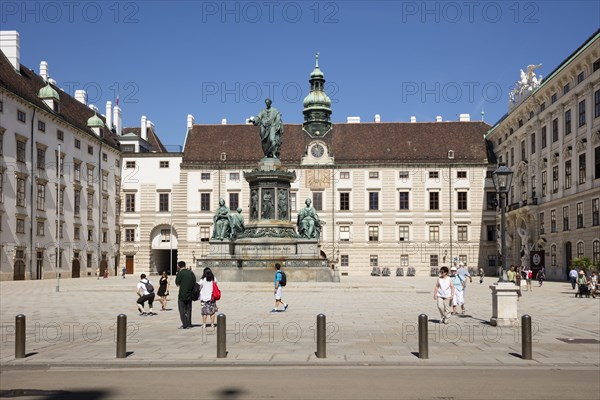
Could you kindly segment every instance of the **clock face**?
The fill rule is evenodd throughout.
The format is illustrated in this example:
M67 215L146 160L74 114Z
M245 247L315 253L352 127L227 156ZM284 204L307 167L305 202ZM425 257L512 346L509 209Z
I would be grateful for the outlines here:
M316 145L312 146L311 151L312 156L316 158L320 158L324 153L324 149L322 145L318 144L314 144Z
M537 254L534 254L533 257L533 262L535 265L539 265L541 261L541 257Z

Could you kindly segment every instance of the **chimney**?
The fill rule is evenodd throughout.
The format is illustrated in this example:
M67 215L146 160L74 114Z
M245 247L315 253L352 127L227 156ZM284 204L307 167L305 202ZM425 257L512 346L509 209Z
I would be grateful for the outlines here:
M118 106L116 104L113 110L113 121L115 128L117 136L121 136L122 132L122 114L121 110Z
M48 63L45 61L41 61L40 64L40 75L45 82L49 81L48 80Z
M74 91L76 92L74 96L76 100L83 104L87 104L87 94L85 90L80 90L82 89Z
M147 122L147 118L146 116L142 116L141 119L141 132L140 136L143 140L147 140L148 137L147 132L147 126L148 128Z
M442 116L436 116L436 122L443 122Z
M470 120L470 114L466 113L468 114L459 114L459 121L462 122L469 122Z
M252 124L250 118L246 118L245 120L245 124L248 125Z
M227 120L228 119L224 118L221 120L221 124L223 125L227 125Z
M51 78L49 78L48 80L48 84L49 83L55 86L56 86L57 83L55 82L57 81ZM61 89L62 91L62 88Z
M417 116L411 116L410 118L410 122L412 123L416 123L417 122L416 117Z
M347 123L360 123L360 117L358 116L349 116L351 117L347 117Z
M111 128L112 130L112 103L111 101L107 101L106 104L106 124L110 130Z
M12 65L14 69L18 72L20 71L20 42L19 33L16 31L0 31L0 49L6 56Z
M375 123L379 123L381 122L381 118L380 114L375 114L374 121Z
M194 115L188 114L187 119L187 128L188 130L192 128L192 127L195 122L195 120L193 116Z

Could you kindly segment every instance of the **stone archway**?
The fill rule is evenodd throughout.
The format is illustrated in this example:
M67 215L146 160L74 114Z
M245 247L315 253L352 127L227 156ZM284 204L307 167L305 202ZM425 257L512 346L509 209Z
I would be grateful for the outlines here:
M152 264L154 267L151 273L156 273L160 274L165 271L169 274L176 272L176 268L178 249L178 234L175 228L168 223L171 221L166 221L153 228L150 235L151 247L151 256Z

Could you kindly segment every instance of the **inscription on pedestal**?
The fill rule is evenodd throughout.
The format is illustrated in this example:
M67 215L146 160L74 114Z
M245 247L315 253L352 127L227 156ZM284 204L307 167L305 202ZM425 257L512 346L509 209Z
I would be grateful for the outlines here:
M265 257L270 257L287 256L291 255L296 254L296 246L292 245L246 245L241 248L241 252L242 256Z

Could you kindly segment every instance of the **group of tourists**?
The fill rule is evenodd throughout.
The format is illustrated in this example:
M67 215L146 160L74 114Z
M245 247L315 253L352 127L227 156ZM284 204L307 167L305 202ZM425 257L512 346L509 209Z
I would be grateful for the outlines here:
M576 267L571 267L569 274L569 279L573 289L577 289L575 296L583 297L584 295L588 297L591 295L594 299L596 297L596 293L598 289L598 277L595 271L592 271L590 275L586 277L585 271L581 269L578 273Z
M433 298L436 300L438 309L441 317L440 323L447 324L451 315L458 315L458 306L461 306L461 315L465 317L465 296L467 285L467 279L471 284L472 278L464 263L460 262L457 267L453 265L449 270L445 266L440 268L440 275L434 288ZM483 280L483 276L480 275L480 284Z

